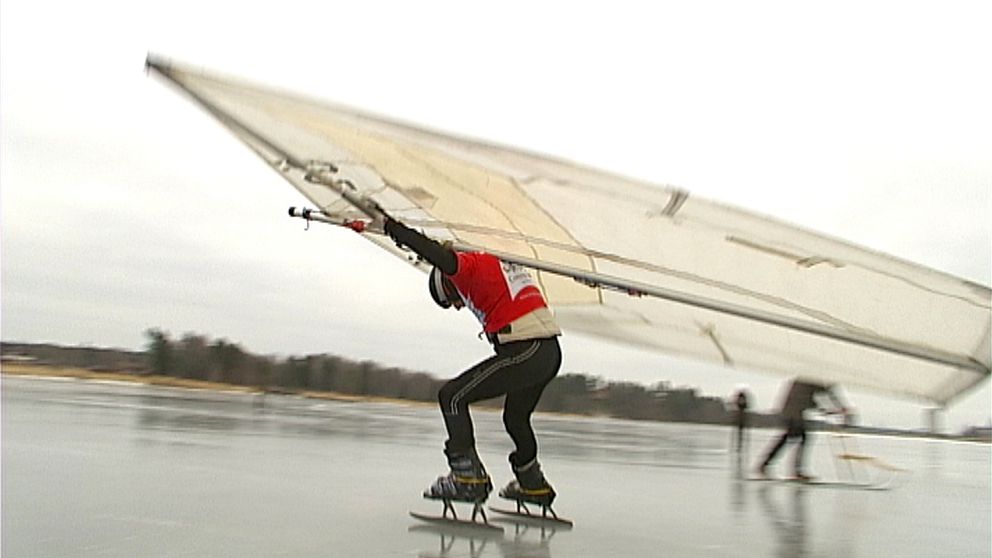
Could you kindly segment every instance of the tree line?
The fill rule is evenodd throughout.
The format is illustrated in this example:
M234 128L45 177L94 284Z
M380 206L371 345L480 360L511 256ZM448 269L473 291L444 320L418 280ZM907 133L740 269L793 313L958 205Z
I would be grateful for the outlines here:
M98 370L157 375L253 387L261 391L290 393L309 392L330 392L363 397L380 397L428 402L435 401L440 387L445 381L425 372L387 366L371 361L357 361L331 354L285 357L254 354L225 339L213 339L197 333L185 333L177 339L157 327L145 331L146 344L143 352L84 347L62 347L44 344L2 343L2 353L30 356L42 364L81 367ZM648 386L630 382L616 382L580 373L562 373L548 385L538 407L539 411L605 416L625 419L724 424L731 422L732 416L723 399L700 394L695 388L674 386L664 381ZM754 426L769 426L774 418L766 415L751 415ZM494 406L502 405L499 398L479 404Z

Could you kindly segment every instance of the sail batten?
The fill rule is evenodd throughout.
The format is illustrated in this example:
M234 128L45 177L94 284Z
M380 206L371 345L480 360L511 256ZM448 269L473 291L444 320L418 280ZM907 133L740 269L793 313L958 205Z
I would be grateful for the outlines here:
M362 208L377 207L441 240L449 240L465 248L482 249L535 268L540 285L566 331L576 331L681 356L753 371L812 377L945 404L989 377L990 288L771 218L693 196L681 188L650 184L562 160L429 130L351 109L205 73L150 58L149 67L180 87L265 160L326 215L362 215ZM337 190L313 179L313 165L327 162L324 178L348 185ZM370 236L370 240L402 257L408 257L385 238Z

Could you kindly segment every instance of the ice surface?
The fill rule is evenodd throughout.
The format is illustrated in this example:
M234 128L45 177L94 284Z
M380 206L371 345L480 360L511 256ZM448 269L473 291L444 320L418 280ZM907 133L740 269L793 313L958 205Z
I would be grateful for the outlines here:
M774 432L753 431L749 454L740 458L728 449L731 434L726 428L545 415L535 416L543 467L559 493L554 509L576 523L571 531L506 523L499 536L433 528L408 516L408 510L440 514L441 504L421 499L420 492L444 469L442 421L434 407L391 403L320 401L288 396L259 396L132 385L3 376L2 385L2 549L4 557L189 556L491 556L495 557L690 556L989 556L992 453L989 445L862 436L841 440L828 433L815 433L809 456L812 470L827 480L844 477L830 449L856 450L909 470L891 490L873 491L741 479ZM505 458L511 447L497 412L474 411L479 450L497 486L511 478ZM790 454L776 464L776 473L785 474Z

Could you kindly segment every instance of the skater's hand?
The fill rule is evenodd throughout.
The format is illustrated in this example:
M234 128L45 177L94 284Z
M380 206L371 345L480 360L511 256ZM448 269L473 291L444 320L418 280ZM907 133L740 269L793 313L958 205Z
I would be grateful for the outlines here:
M403 226L389 215L383 212L382 217L383 221L382 226L384 232L399 245L399 242L396 238L396 229Z
M381 227L383 231L386 231L386 224L391 221L394 221L392 217L383 209L381 205L374 200L368 199L366 201L368 208L372 210L369 214L373 216L372 224Z

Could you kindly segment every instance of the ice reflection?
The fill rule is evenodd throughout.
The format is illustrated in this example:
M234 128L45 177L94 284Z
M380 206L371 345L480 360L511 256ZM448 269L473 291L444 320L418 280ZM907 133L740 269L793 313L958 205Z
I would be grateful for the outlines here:
M551 558L551 541L558 531L557 527L545 525L537 526L521 522L516 522L511 519L501 519L501 521L512 525L512 539L502 540L499 546L503 558Z
M730 500L729 504L731 510L738 518L746 513L746 489L745 484L747 481L737 476L731 478L731 484L729 492L730 496Z
M552 558L551 542L560 529L553 525L537 525L508 518L501 518L492 522L504 526L504 533L475 529L471 527L421 524L410 526L407 530L412 533L426 533L438 537L439 550L435 551L430 550L418 552L418 556L425 558L444 558L467 555L473 558L488 556L506 558Z
M747 445L734 451L729 454L730 458L730 469L734 478L741 479L746 478L750 473L750 455Z
M776 491L767 483L759 483L757 490L758 499L762 512L768 521L776 543L775 557L801 558L810 554L807 544L807 525L808 521L806 501L808 489L800 484L796 484L781 488L786 488L786 504L781 504L775 500Z
M454 556L463 556L467 550L470 558L480 558L491 541L502 538L502 534L454 526L450 527L424 524L426 525L413 525L407 529L412 533L424 533L438 536L439 542L439 551L422 551L417 554L422 558L446 558Z

